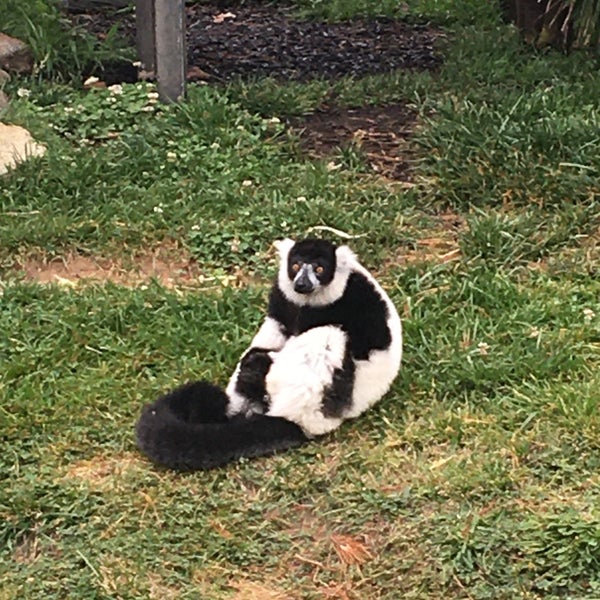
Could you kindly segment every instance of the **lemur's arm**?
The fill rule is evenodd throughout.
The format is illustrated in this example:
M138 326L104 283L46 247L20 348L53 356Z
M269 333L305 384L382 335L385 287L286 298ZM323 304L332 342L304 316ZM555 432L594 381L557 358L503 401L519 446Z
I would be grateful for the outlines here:
M237 365L226 389L229 400L227 415L231 416L242 413L262 412L265 408L265 377L272 363L270 353L281 351L288 338L282 325L273 316L267 316L252 340L249 348L245 351Z
M249 350L256 349L260 349L268 351L279 351L284 345L288 338L281 323L271 316L267 316L252 341Z
M229 417L241 413L248 415L257 412L265 412L267 405L265 378L272 363L272 353L281 351L292 334L292 324L293 316L289 302L285 300L277 282L271 290L267 315L263 323L253 338L249 348L245 351L237 365L226 389L227 394L230 400L227 412Z

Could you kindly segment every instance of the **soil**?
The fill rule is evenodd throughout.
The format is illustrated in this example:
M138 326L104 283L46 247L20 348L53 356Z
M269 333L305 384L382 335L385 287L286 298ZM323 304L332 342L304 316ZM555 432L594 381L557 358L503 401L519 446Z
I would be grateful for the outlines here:
M244 3L227 2L199 3L186 7L187 23L188 79L217 84L236 78L248 80L263 75L287 81L305 81L315 78L334 80L343 76L358 77L400 69L429 70L440 65L440 58L434 50L435 41L443 34L429 26L388 19L358 19L334 23L299 18L290 7L252 0ZM347 109L331 104L322 106L311 115L289 121L289 126L299 134L302 148L313 157L326 157L334 154L340 149L352 148L376 174L391 180L410 182L410 153L408 141L417 117L405 104L398 104ZM86 8L85 0L77 3L79 13L73 13L75 2L71 3L71 20L102 39L113 26L134 45L135 21L132 13L99 8L97 2ZM130 63L104 64L104 71L97 73L108 85L122 81L135 81L139 75Z
M226 80L234 76L270 76L280 79L305 81L318 77L333 79L343 76L359 77L400 68L430 69L440 63L433 51L434 32L423 26L410 26L400 21L388 20L355 20L342 23L327 23L311 20L299 20L293 17L290 9L255 4L217 10L209 5L192 5L188 11L188 44L189 64L198 67L213 77ZM229 14L234 16L221 20L222 16Z
M434 50L434 43L441 35L439 31L423 24L409 24L400 20L384 19L358 19L337 23L298 18L290 6L270 4L256 0L240 4L219 2L192 4L186 8L186 39L190 79L202 79L224 81L237 77L245 79L261 76L269 76L279 79L305 81L315 78L335 79L344 76L358 77L400 69L430 70L439 65L440 59ZM84 9L86 2L78 2L79 12L71 15L71 21L104 39L113 25L118 24L118 32L133 45L135 37L135 21L132 13L91 7ZM131 78L131 70L124 67L122 73L113 73L114 67L106 70L105 79L109 85L122 77ZM72 3L71 12L76 10Z
M56 283L70 287L76 287L80 282L95 281L102 283L108 281L125 286L136 286L149 283L153 278L166 287L191 286L199 285L203 282L201 269L182 249L166 243L152 251L140 253L127 262L121 260L87 256L72 252L63 257L47 260L36 258L23 259L18 266L25 279L42 283Z
M416 119L415 113L402 103L388 105L368 106L357 108L344 108L333 106L323 106L312 114L289 121L291 128L299 134L301 147L310 155L321 157L333 154L339 149L353 148L366 164L377 174L388 179L406 181L410 180L410 163L411 155L407 139L411 135Z

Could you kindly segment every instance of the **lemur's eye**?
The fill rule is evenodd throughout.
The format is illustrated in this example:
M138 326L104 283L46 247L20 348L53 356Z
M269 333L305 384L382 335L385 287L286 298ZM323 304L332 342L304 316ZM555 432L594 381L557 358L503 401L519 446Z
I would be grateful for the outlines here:
M324 271L324 267L320 265L317 265L315 269L316 274L321 275Z
M297 263L293 263L291 268L293 272L298 272L300 269L300 264L296 262Z

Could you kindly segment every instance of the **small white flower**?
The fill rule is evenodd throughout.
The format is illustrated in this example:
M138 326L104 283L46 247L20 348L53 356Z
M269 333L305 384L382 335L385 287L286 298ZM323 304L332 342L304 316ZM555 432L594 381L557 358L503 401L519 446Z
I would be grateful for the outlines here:
M589 323L595 318L596 314L593 310L589 308L586 308L583 310L584 320L585 323Z
M277 117L272 117L270 118L265 120L266 123L273 124L278 124L282 121Z
M236 129L240 131L245 131L245 129L242 125L238 125Z
M169 151L166 155L167 159L169 162L173 162L177 160L177 155L175 152Z
M308 199L304 196L300 196L296 198L297 203L298 202L304 202Z
M132 65L137 68L141 68L143 65L144 64L140 61L136 61L132 62Z
M67 113L71 113L75 110L74 109L73 107L66 106L68 107L64 107L64 112Z
M147 93L147 98L151 100L156 100L160 97L159 96L158 92L152 91L151 91Z
M530 330L529 335L530 338L536 338L540 336L541 334L541 332L538 327L533 326Z
M219 149L220 147L219 143L217 142L213 142L210 146L211 149Z
M31 94L31 90L24 88L19 88L17 91L17 96L21 98L28 98Z
M162 214L164 211L161 204L160 204L157 206L153 207L153 212L158 214Z
M123 91L122 85L118 84L113 84L107 88L110 92L112 94L116 95L120 95L124 92Z
M198 231L200 230L200 226L196 224L194 225L192 225L191 228L192 231Z
M86 86L90 86L95 84L99 82L99 78L94 76L90 76L85 80L83 85Z
M155 107L151 105L148 105L141 108L141 110L145 112L154 112L155 108Z
M243 180L241 185L243 186L241 187L249 187L253 185L253 182L250 180Z
M326 166L327 171L334 171L340 169L342 165L341 164L330 161Z
M114 96L110 96L106 98L106 101L111 104L113 104L117 102L117 100Z
M480 342L477 347L480 354L484 356L486 356L490 349L490 345L484 342Z

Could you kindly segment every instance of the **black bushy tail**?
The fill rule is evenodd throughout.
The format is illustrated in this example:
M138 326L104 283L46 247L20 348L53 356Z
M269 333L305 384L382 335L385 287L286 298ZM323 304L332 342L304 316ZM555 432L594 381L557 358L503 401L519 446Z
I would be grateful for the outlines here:
M153 403L145 406L135 428L138 447L155 463L177 470L189 471L219 467L242 457L253 457L267 455L303 444L308 440L299 426L282 418L257 415L247 418L238 415L230 419L225 415L229 399L221 388L205 382L193 382L180 387L161 397Z

